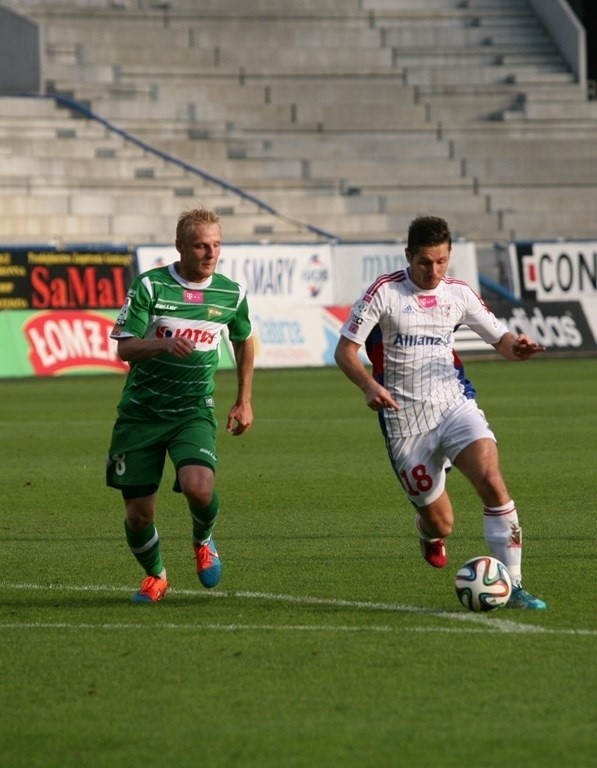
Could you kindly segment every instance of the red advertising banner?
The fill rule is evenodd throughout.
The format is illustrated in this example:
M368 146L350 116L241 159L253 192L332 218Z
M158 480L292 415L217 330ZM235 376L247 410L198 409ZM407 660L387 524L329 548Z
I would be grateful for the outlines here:
M39 376L51 376L71 374L127 372L129 367L119 359L116 353L116 342L109 338L117 314L115 310L105 312L85 310L55 310L38 312L27 310L0 313L0 339L8 341L0 361L0 377Z
M124 302L128 288L134 275L133 251L66 250L60 251L18 247L0 250L0 310L20 310L27 309L50 310L85 309L118 309Z
M117 357L115 342L109 337L114 324L114 318L83 311L52 311L33 314L23 323L23 332L29 347L28 357L31 365L33 375L40 376L56 375L90 368L121 372L128 370L128 366Z

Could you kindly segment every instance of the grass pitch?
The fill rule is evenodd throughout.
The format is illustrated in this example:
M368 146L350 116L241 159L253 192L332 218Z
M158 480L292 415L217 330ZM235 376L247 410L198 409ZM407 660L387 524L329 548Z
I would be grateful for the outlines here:
M525 584L548 601L547 612L500 611L485 617L466 612L456 600L452 583L459 564L484 550L480 504L466 481L453 471L448 479L458 522L448 545L450 564L440 572L429 567L419 555L412 510L392 475L375 419L358 392L336 369L256 372L254 428L238 439L220 432L218 486L223 508L215 536L225 569L220 587L209 593L196 582L189 521L182 498L170 492L173 474L169 467L160 494L157 520L172 587L165 600L156 606L131 606L130 599L142 576L124 541L120 495L104 487L103 466L122 378L109 377L0 382L2 481L0 608L0 765L12 768L212 766L216 768L423 767L431 766L583 768L593 763L596 748L595 471L597 464L597 360L541 360L519 365L498 361L467 364L483 407L499 439L504 473L519 510L525 538L523 561ZM234 373L220 373L217 402L221 423L234 394Z

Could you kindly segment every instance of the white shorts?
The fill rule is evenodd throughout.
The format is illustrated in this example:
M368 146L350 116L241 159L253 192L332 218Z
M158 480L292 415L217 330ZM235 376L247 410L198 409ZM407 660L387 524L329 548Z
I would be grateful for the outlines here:
M490 428L483 412L473 399L467 401L448 413L443 421L433 430L423 434L398 438L388 438L386 442L389 457L393 468L410 501L416 506L425 506L439 497L445 488L445 474L444 467L447 459L453 462L460 452L470 444L482 438L496 439Z

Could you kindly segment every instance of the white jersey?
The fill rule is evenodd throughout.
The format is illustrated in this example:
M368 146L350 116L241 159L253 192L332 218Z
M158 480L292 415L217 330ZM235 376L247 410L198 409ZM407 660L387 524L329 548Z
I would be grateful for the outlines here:
M380 412L388 438L423 434L436 427L446 413L467 400L457 368L453 349L455 328L464 323L489 344L497 343L509 329L497 319L468 284L460 280L445 276L436 289L429 291L418 288L411 280L406 269L394 273L381 276L365 290L353 307L350 316L341 329L341 335L359 344L365 344L375 379L383 385L402 408L398 411L385 409Z

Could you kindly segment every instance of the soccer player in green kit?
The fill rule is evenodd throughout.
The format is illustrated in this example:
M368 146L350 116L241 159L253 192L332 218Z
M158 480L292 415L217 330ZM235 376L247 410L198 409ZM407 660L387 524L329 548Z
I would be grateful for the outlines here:
M119 357L131 365L119 404L107 461L106 484L121 491L125 507L125 533L129 548L146 573L139 590L132 598L134 602L155 603L164 597L169 585L154 520L156 497L168 453L177 471L173 490L184 494L191 515L193 540L199 581L209 589L220 582L222 566L211 534L220 508L214 480L217 461L214 404L215 374L222 331L227 327L237 366L237 394L227 418L227 432L239 436L249 429L253 421L251 400L254 359L252 331L245 288L215 271L221 248L221 229L218 215L208 209L200 208L181 213L176 230L177 263L149 270L134 279L110 337L117 340Z

